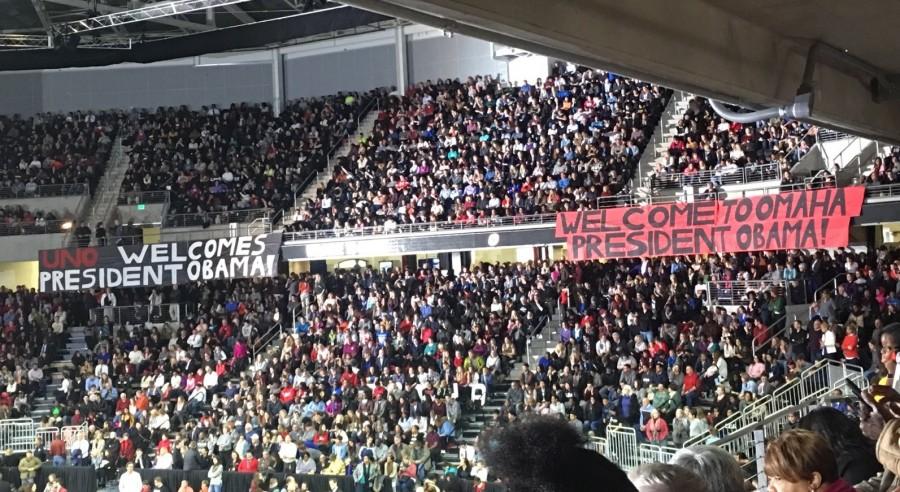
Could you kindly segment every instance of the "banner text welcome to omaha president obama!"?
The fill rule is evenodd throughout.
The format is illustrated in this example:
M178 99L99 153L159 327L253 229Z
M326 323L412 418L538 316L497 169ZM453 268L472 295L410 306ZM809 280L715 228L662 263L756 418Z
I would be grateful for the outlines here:
M608 258L651 257L770 250L834 248L848 246L850 219L860 214L865 191L863 186L829 188L772 194L733 199L667 203L632 207L619 207L557 214L556 237L567 241L567 257L571 260L586 260Z
M196 241L151 244L147 245L74 248L40 251L39 256L39 284L41 292L70 291L98 288L136 287L168 285L207 280L253 277L271 277L276 275L282 237L282 233L272 233L263 235L221 238Z

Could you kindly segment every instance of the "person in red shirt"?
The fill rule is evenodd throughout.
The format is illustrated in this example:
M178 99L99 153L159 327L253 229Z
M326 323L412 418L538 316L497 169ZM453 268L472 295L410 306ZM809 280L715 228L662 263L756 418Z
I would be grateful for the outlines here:
M119 455L125 462L129 462L133 461L135 453L135 447L133 441L131 441L127 432L125 432L120 442L120 450Z
M693 407L695 398L697 397L699 390L700 379L693 367L688 365L686 366L684 380L682 390L682 394L688 407Z
M859 364L859 354L857 328L854 323L849 323L846 328L846 333L841 343L841 348L845 362L851 364Z
M258 470L259 463L252 453L248 453L250 452L244 454L237 467L237 472L244 473L256 473Z
M291 404L294 400L297 394L297 389L291 385L288 385L281 389L279 394L279 398L282 404L287 405Z
M652 444L658 445L664 442L668 436L669 432L668 424L661 416L658 410L654 409L651 413L651 417L644 427L645 434L649 442Z

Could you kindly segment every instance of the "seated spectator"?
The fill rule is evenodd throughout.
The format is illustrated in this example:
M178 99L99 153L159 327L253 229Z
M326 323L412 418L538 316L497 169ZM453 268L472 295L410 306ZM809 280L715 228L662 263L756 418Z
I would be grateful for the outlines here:
M769 481L769 489L775 492L790 492L800 490L807 490L815 492L853 492L854 488L839 476L836 459L830 447L823 437L811 431L797 429L783 432L773 441L767 445L765 456L765 471Z

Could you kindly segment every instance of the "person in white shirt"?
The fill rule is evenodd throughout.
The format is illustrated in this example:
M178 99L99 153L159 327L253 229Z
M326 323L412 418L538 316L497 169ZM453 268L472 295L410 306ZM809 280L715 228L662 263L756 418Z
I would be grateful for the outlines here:
M210 370L205 373L203 380L203 386L208 389L212 389L218 387L218 375L214 370Z
M118 486L119 492L141 492L143 485L141 475L134 470L134 464L130 462L126 464L126 471L120 476Z
M827 357L832 358L837 352L837 344L835 332L830 324L826 323L822 323L823 331L821 343L823 354Z
M169 449L161 446L153 468L156 469L167 470L172 469L173 463L173 458L171 454L168 450Z

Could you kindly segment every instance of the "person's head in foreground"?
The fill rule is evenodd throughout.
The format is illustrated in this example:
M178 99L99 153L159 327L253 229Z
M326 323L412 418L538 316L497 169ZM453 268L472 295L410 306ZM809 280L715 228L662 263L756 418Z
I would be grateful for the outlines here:
M681 466L662 463L651 463L642 465L631 471L628 475L632 482L639 492L712 492L701 477L695 472Z
M768 492L852 492L854 489L840 478L834 453L824 438L817 434L808 430L797 429L784 432L767 446L765 454L765 472L768 478Z
M524 418L507 426L491 429L478 441L486 464L505 483L507 492L637 492L623 471L600 454L583 447L583 438L573 427L563 420L549 417L536 416Z
M711 446L695 446L679 450L673 457L669 463L680 466L692 471L703 478L709 489L714 492L744 492L744 478L743 473L736 459L723 449Z

